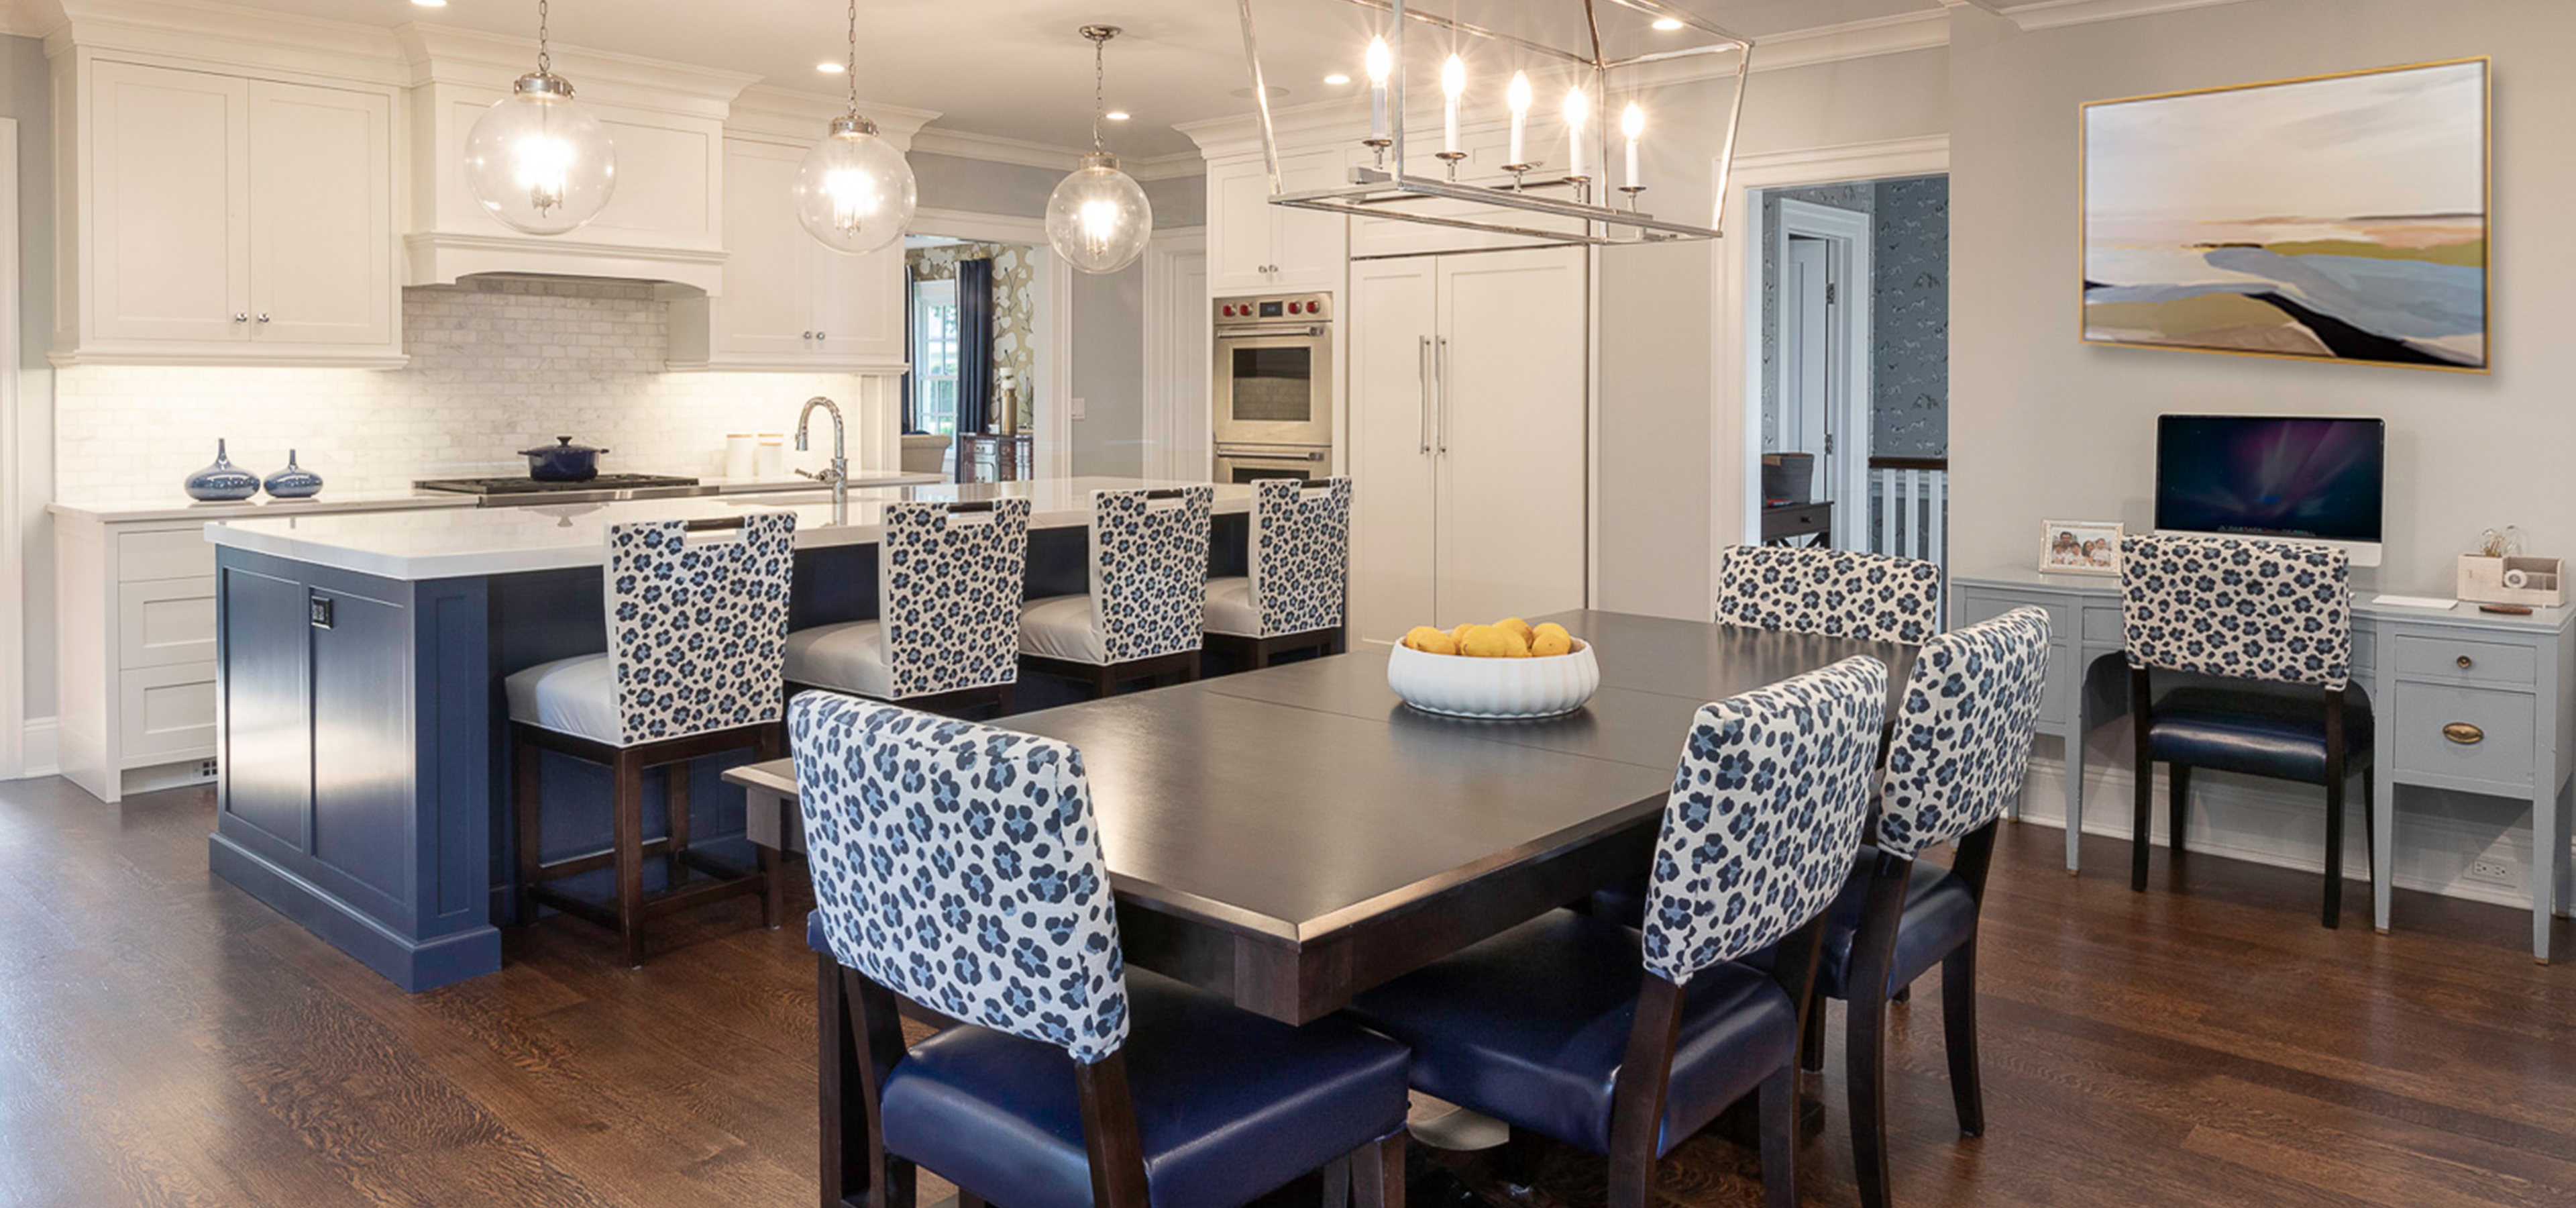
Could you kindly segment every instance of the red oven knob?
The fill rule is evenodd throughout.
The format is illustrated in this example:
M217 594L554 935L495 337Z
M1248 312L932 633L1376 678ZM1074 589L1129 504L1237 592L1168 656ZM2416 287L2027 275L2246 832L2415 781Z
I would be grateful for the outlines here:
M1221 307L1221 314L1225 317L1232 317L1235 313L1235 307L1230 304Z
M1302 313L1305 304L1301 302L1290 302L1287 307L1289 313L1293 314Z

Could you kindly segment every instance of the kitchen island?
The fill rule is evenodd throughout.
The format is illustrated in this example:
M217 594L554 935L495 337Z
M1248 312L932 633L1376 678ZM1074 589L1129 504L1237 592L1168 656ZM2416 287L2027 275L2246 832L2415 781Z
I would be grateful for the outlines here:
M251 520L207 527L217 551L218 825L208 844L213 870L410 991L496 971L501 947L497 927L516 911L504 678L531 665L606 648L600 573L610 524L792 511L799 525L789 624L799 628L876 614L876 547L887 502L1025 497L1033 502L1027 590L1031 596L1087 591L1089 502L1094 490L1180 485L1101 477L855 490L838 510L826 492ZM609 788L604 770L552 757L542 771L549 812L541 846L550 861L607 847ZM710 842L740 832L739 793L722 791L721 773L749 751L690 768L692 832ZM1242 573L1251 488L1217 486L1211 573ZM646 826L664 825L658 777L647 781Z

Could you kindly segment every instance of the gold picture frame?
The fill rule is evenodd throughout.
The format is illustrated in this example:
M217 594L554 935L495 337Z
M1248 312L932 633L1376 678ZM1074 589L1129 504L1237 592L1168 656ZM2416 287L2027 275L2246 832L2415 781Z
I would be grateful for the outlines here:
M2493 102L2491 58L2475 56L2087 102L2079 120L2079 343L2479 374L2492 372ZM2331 137L2338 123L2357 128L2352 138Z

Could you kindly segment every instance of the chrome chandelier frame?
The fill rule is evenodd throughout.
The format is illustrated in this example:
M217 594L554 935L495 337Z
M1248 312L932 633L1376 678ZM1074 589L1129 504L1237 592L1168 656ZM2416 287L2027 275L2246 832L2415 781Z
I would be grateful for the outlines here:
M1238 0L1245 52L1249 66L1272 204L1563 242L1616 245L1720 238L1751 62L1752 41L1657 0L1565 0L1581 4L1591 49L1588 54L1419 10L1401 0L1343 0L1391 16L1388 40L1394 61L1388 84L1389 137L1378 149L1380 167L1352 168L1349 185L1291 193L1284 191L1276 130L1259 51L1253 0ZM1657 216L1639 207L1641 189L1625 187L1626 207L1591 202L1590 180L1579 176L1539 176L1516 172L1494 184L1458 180L1452 175L1436 177L1405 171L1407 138L1405 31L1414 23L1530 52L1589 71L1588 88L1603 101L1591 112L1591 143L1600 150L1605 185L1611 145L1605 137L1611 72L1682 60L1736 53L1735 86L1717 167L1716 196L1707 226ZM1699 45L1612 59L1602 49L1599 2L1676 22L1711 39ZM1522 225L1504 217L1488 219L1405 209L1405 204L1438 199L1472 202L1502 209L1584 220L1581 230Z

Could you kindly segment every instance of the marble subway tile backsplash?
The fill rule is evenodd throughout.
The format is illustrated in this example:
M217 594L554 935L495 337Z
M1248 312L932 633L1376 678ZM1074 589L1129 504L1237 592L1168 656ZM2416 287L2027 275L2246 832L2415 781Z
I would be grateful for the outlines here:
M769 373L665 373L669 309L648 284L584 279L491 277L403 291L407 367L392 371L284 368L74 366L56 374L56 491L66 501L110 501L178 495L183 477L212 460L217 438L227 439L232 461L264 475L283 466L290 448L335 491L399 489L420 477L517 471L516 451L563 434L612 450L603 471L719 474L727 432L789 432L803 399L819 393L839 401L848 417L851 461L859 466L892 465L892 451L874 448L896 398L896 378L876 375ZM818 431L815 452L789 464L821 464L829 449Z

